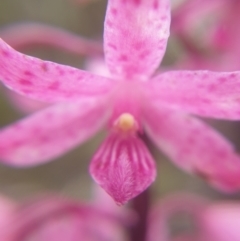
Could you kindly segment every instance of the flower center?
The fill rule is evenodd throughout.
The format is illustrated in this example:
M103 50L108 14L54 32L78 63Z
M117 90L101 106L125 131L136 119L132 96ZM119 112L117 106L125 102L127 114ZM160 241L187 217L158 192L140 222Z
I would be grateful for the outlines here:
M137 128L138 130L137 126L138 126L136 121L133 115L132 115L128 113L122 113L115 122L114 125L116 128L122 132L126 133L127 132L136 132Z

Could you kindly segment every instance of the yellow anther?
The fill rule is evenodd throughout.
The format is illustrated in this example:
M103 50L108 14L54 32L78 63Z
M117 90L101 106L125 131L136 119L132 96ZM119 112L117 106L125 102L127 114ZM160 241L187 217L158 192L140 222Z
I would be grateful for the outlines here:
M135 119L132 114L127 113L123 113L118 119L116 123L116 127L122 131L127 132L133 130L135 130L136 126Z

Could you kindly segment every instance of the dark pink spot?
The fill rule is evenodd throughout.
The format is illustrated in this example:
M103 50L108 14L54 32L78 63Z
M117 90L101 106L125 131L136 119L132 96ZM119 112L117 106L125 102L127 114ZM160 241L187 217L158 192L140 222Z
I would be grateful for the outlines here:
M47 113L46 115L46 119L48 119L48 120L53 118L55 116L51 113Z
M160 19L163 21L166 21L168 18L165 14L163 17L162 15Z
M113 15L117 15L118 12L116 8L112 8L111 11L111 12Z
M24 72L24 75L31 76L33 76L33 73L27 70Z
M42 63L41 67L44 72L47 72L48 70L48 65L46 63Z
M147 57L150 53L150 51L148 50L144 50L146 51L143 51L139 54L139 58L143 58L143 59Z
M153 3L153 9L157 10L159 6L158 0L155 0Z
M231 73L229 77L231 78L235 78L236 76L236 74L235 73Z
M54 90L58 89L60 85L60 83L56 81L56 82L51 83L48 87L49 89Z
M32 85L32 82L28 80L24 79L20 79L22 80L19 80L19 83L22 85L26 85L24 86L28 85L26 86Z
M215 91L217 87L215 84L213 84L209 85L209 88L208 88L210 92Z
M18 148L25 144L24 141L20 140L16 140L13 144L12 142L12 148L16 149L15 148L17 149Z
M117 50L117 46L111 43L108 43L107 45L108 47L113 49L116 50Z
M141 49L144 45L144 43L142 42L137 42L133 44L133 47L134 49L139 51L139 49Z
M210 105L211 104L211 100L204 98L202 100L203 103Z
M219 80L219 82L223 84L223 83L227 81L228 80L224 77L221 77L217 80Z
M123 56L122 54L119 58L120 61L128 61L128 56L123 54Z
M6 57L9 57L10 55L10 53L6 50L2 50L2 54Z
M48 136L43 136L45 135L41 136L40 135L39 141L40 143L44 143L52 141L50 140L52 139Z
M107 26L111 28L113 27L113 24L109 19L106 23Z
M208 79L209 75L207 73L203 73L202 75L202 79L205 79L203 80ZM203 86L202 86L203 88L205 87Z
M64 74L65 76L65 71L64 70L59 68L58 71L59 74L63 76Z
M142 0L132 0L134 4L139 5L140 5L141 1Z

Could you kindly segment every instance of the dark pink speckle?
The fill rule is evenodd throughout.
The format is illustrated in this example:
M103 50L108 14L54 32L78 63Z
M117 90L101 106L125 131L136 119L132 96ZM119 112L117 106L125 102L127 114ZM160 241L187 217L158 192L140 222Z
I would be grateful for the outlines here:
M117 50L117 46L111 43L108 43L107 46L115 50Z
M221 77L218 79L220 83L223 83L227 81L228 80L224 77Z
M121 61L128 61L128 56L123 54L119 57L120 62Z
M141 0L132 0L134 4L139 5L141 4Z
M41 66L42 70L45 72L49 71L48 70L48 65L45 63L44 62Z
M10 53L6 50L2 50L2 54L6 57L9 57L10 55Z
M56 82L51 83L48 87L49 89L54 90L59 89L60 83L56 81Z
M24 73L24 75L31 76L33 76L33 73L28 70L27 69Z
M19 80L19 83L22 85L27 86L32 85L32 82L28 80L24 79L20 79L22 80Z
M106 23L107 26L111 28L113 27L113 24L109 19Z
M209 88L208 88L210 92L212 92L216 90L216 85L214 84L209 85Z
M116 16L118 12L116 8L112 8L111 11L112 14Z
M159 5L158 0L155 0L153 3L153 9L157 10L159 7Z

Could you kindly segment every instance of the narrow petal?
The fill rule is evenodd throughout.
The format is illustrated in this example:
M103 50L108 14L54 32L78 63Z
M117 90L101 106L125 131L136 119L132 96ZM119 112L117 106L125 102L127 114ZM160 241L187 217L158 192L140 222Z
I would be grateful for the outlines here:
M43 101L51 102L76 99L82 96L89 96L103 94L110 90L112 86L112 82L109 78L102 77L80 70L70 67L42 60L19 53L6 44L3 40L0 39L0 79L6 86L15 91L28 97Z
M240 119L240 72L222 72L200 71L174 71L172 72L167 72L154 78L150 84L149 95L155 104L163 105L202 116L227 119Z
M70 52L70 53L82 55L92 56L96 56L103 55L103 48L101 43L97 41L86 39L70 32L63 30L59 28L37 23L21 23L8 26L0 30L0 34L1 38L11 46L16 49L20 49L25 48L30 46L43 45L49 46Z
M159 110L152 108L147 111L145 116L146 126L146 131L158 147L179 167L193 174L195 174L205 179L214 186L223 191L237 191L240 187L240 158L234 150L231 144L218 133L201 121L193 117L184 115L178 112L164 109Z
M140 138L134 136L124 137L113 134L107 138L93 158L90 168L91 174L96 182L111 195L116 202L121 205L125 203L139 194L147 188L154 180L156 176L156 169L154 161L146 147Z
M24 166L35 165L39 163L45 162L64 153L78 144L83 142L94 134L105 123L109 113L109 108L106 108L106 102L102 103L98 99L93 100L87 100L79 102L58 104L48 108L14 124L0 130L0 160L8 164L19 166Z
M113 0L108 1L108 5L105 22L104 42L106 61L111 72L119 77L134 78L132 77L145 78L153 73L158 66L165 52L167 41L169 35L170 15L170 0L130 0L126 1L122 0Z

